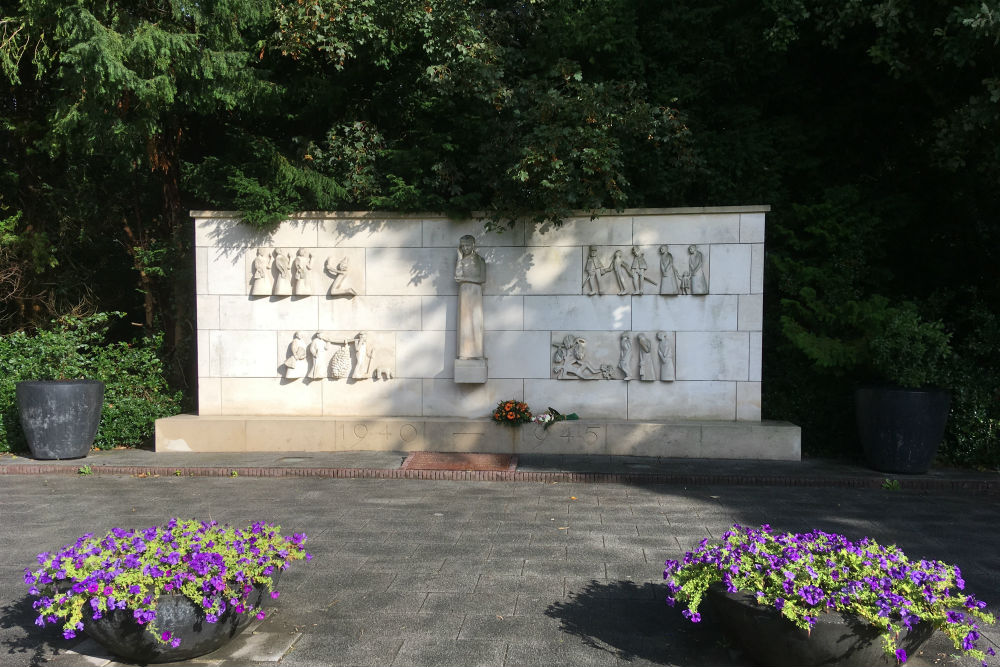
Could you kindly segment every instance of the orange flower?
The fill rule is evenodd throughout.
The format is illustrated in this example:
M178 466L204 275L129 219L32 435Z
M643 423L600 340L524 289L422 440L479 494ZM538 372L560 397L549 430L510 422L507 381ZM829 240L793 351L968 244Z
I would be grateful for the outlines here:
M515 416L514 412L507 412L507 418L510 419L514 419L515 417Z

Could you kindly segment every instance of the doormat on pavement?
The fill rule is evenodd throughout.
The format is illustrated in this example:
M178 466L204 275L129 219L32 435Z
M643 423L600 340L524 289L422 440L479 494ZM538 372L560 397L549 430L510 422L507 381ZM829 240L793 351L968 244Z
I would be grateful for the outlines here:
M517 456L508 454L433 452L420 451L411 453L402 464L401 469L406 470L441 470L464 471L515 471L517 464Z

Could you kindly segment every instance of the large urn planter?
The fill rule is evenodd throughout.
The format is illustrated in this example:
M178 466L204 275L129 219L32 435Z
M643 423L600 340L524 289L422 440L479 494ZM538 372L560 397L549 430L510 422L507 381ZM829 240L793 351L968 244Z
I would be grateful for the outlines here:
M106 535L87 534L58 550L42 552L37 559L39 567L25 570L24 580L35 600L32 604L38 626L60 625L65 639L73 639L83 631L116 656L143 664L184 660L215 651L244 630L255 619L265 619L264 605L280 595L273 585L292 561L312 559L303 547L306 537L302 532L283 536L280 527L259 520L242 529L207 521L173 518L164 524L143 529L112 528Z
M868 465L879 471L902 474L918 474L927 472L942 440L949 412L950 396L947 391L936 389L906 389L894 387L862 387L855 391L856 415L859 435Z
M849 613L833 612L820 613L811 631L799 628L783 617L772 607L758 605L753 596L742 592L730 593L719 583L708 588L707 599L714 618L734 643L739 646L754 664L771 667L868 667L898 665L898 660L885 652L879 630L858 617ZM925 624L919 624L911 631L904 631L905 635L898 644L912 656L930 637L934 629Z
M219 649L242 632L256 618L252 613L237 614L232 606L220 615L215 623L208 622L204 610L193 601L181 594L165 594L158 598L156 604L156 626L158 631L180 640L177 646L158 641L145 626L138 623L130 609L109 611L96 620L91 609L84 607L84 631L113 655L142 664L174 662L207 654ZM264 586L257 585L248 601L255 607L263 606L269 599Z
M32 457L40 459L73 459L87 456L94 441L100 421L103 404L104 384L95 380L70 380L66 381L29 381L16 383L16 396L20 420Z

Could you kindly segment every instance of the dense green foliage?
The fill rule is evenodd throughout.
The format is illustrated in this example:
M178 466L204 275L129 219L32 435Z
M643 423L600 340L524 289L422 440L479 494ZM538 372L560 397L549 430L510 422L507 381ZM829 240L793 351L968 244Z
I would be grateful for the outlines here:
M807 452L853 456L857 449L850 403L851 386L877 376L906 384L939 384L953 390L953 410L943 457L968 464L1000 465L1000 329L994 311L1000 295L995 275L1000 245L1000 6L997 1L839 0L400 0L211 0L193 5L176 0L22 0L0 17L0 66L6 76L0 103L0 331L29 329L67 311L124 310L150 334L162 330L170 382L194 398L189 208L242 209L251 224L269 225L294 209L441 210L499 225L516 218L551 220L604 207L769 204L763 406L765 417L800 422Z
M99 313L83 318L65 317L31 335L19 331L0 337L0 452L25 450L27 446L19 422L15 397L16 383L27 380L95 379L105 383L103 413L94 446L100 449L110 449L117 446L135 447L144 444L152 434L154 420L176 414L180 411L180 394L169 389L165 380L161 362L157 355L158 338L142 340L135 343L107 342L110 314Z

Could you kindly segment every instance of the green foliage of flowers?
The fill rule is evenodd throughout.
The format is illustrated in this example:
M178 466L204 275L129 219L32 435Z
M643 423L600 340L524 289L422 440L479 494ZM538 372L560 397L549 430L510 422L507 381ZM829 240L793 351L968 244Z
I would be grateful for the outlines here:
M152 433L155 419L180 413L180 393L169 391L157 350L160 344L160 337L148 338L134 343L106 341L112 317L120 317L120 313L98 313L83 317L64 317L52 322L51 327L31 334L21 331L0 337L0 451L22 450L26 448L18 417L15 396L16 382L32 380L94 379L106 383L101 423L95 439L95 448L108 449L118 446L133 447L141 445Z
M172 519L164 525L141 530L113 529L101 538L89 533L57 551L38 554L39 569L26 569L24 577L30 593L38 598L32 605L38 614L35 625L60 624L67 640L81 630L88 615L96 619L111 611L126 610L159 641L177 646L180 640L157 629L155 608L158 597L165 594L182 594L201 608L208 623L215 623L228 608L238 614L252 613L263 619L263 612L248 603L256 586L262 586L276 599L279 593L273 590L275 575L293 561L312 558L304 549L305 534L282 536L280 527L259 521L242 530L212 522Z
M812 628L818 615L830 611L852 613L880 630L886 652L904 663L908 657L898 644L900 633L922 622L944 632L962 652L985 662L986 655L994 655L992 647L983 652L976 643L980 636L978 621L991 625L996 620L974 596L964 593L965 584L958 567L938 561L912 561L895 545L883 546L866 537L855 543L840 535L814 531L810 533L774 535L767 524L757 529L735 525L715 544L703 539L696 551L686 553L682 562L667 560L663 574L670 591L667 601L672 607L678 600L686 606L682 614L693 622L700 622L699 607L710 585L723 584L728 592L742 592L755 596L758 604L775 608L781 615L802 629Z

